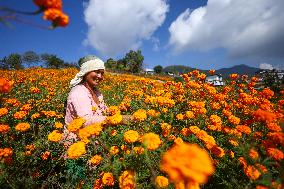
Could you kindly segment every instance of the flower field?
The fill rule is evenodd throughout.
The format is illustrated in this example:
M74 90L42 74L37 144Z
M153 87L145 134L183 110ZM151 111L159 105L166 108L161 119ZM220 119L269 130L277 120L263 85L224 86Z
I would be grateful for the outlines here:
M104 80L99 87L109 108L106 113L107 117L105 122L85 126L86 119L78 118L65 127L71 132L78 136L78 140L68 144L64 140L64 124L65 104L69 91L69 82L79 70L73 69L52 69L33 68L25 70L11 71L1 70L0 86L0 188L121 188L125 189L138 188L246 188L255 188L259 189L272 188L283 189L284 167L284 90L277 94L267 88L260 90L254 88L258 78L250 78L233 74L226 86L214 87L204 82L206 75L196 70L183 75L184 82L175 82L168 78L159 77L159 79L145 78L138 76L122 74L107 73ZM133 115L133 122L122 123L122 115Z

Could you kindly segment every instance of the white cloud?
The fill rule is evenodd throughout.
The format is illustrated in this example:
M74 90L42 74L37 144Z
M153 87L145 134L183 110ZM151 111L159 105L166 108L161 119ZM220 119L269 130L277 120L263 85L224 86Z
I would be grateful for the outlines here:
M228 50L230 55L236 57L254 56L259 57L284 57L284 0L208 0L207 5L191 11L187 9L172 23L169 29L170 35L169 43L173 48L175 52L179 53L190 50L199 50L203 51L218 48L224 48Z
M140 47L143 40L147 40L150 39L155 30L164 23L169 7L165 0L145 0L141 1L133 0L90 0L84 12L85 17L85 21L88 25L88 32L86 40L85 40L87 44L93 47L103 54L109 56L114 56L132 49L136 49Z
M273 70L273 66L271 64L265 63L261 63L259 66L260 69L264 69Z

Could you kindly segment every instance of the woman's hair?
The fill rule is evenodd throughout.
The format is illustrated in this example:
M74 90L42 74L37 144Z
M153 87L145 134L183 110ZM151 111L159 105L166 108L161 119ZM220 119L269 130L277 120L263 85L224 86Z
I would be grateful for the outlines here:
M81 68L81 66L82 64L90 60L94 60L99 58L94 55L88 55L86 56L85 56L79 59L78 64Z

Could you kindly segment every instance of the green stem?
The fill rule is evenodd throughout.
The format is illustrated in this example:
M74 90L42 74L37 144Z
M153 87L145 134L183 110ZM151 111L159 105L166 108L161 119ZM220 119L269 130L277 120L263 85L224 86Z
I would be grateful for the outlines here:
M20 11L16 10L6 7L1 7L0 5L0 11L12 13L14 13L28 15L36 15L41 13L42 12L44 11L42 9L38 9L37 11L32 12Z

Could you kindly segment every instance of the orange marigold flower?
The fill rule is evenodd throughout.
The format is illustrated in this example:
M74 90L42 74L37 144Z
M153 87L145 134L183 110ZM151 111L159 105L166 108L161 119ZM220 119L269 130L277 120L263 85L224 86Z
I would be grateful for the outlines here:
M48 136L48 140L54 142L58 142L62 139L63 135L59 130L53 130Z
M1 149L0 147L0 157L9 157L13 155L13 150L11 148L7 148Z
M146 110L142 109L137 110L136 112L134 112L133 116L134 120L139 121L143 121L147 119L147 114Z
M183 120L184 119L184 115L182 114L177 114L176 117L178 120Z
M186 111L185 116L187 119L191 119L195 117L195 116L193 111Z
M15 113L14 116L15 119L22 119L26 117L27 113L26 111L19 111Z
M126 131L124 134L124 140L128 143L133 143L137 141L139 137L139 133L138 132L133 130L128 130L130 131Z
M174 142L174 143L178 145L183 143L184 142L182 138L179 137L175 139Z
M114 178L112 174L113 173L106 172L108 173L104 173L102 179L102 183L107 186L113 186L114 184Z
M2 116L7 114L8 113L8 109L6 108L0 108L0 117L2 117Z
M238 160L243 167L247 167L247 163L244 157L239 157Z
M32 114L31 118L34 119L41 117L40 116L40 114L39 113L36 113Z
M117 106L112 106L108 107L107 113L109 113L109 115L121 114L119 113L121 113L119 107Z
M88 162L92 165L94 166L100 164L103 158L99 155L96 155L92 157Z
M76 159L80 157L84 154L86 153L85 144L84 142L80 141L78 142L77 142L71 145L67 151L67 153L68 157L72 159Z
M41 92L41 90L39 88L35 87L31 87L30 90L30 92L36 94Z
M155 179L155 183L158 188L164 188L168 186L169 184L169 182L167 178L163 176L157 176Z
M0 93L6 93L10 92L11 88L12 88L13 82L8 80L4 78L0 78Z
M158 135L154 133L148 133L144 135L142 139L142 143L145 145L148 150L154 150L156 149L161 145L162 141L160 139L159 135Z
M281 132L282 130L282 128L278 125L275 123L267 123L267 127L270 131Z
M200 132L200 131L199 127L195 126L190 126L189 129L193 134L196 134Z
M273 113L269 112L259 109L257 110L253 113L253 115L256 120L265 122L269 123L273 122L276 118L276 115Z
M0 124L0 133L5 134L9 132L10 131L10 127L9 126L4 124Z
M45 151L44 154L43 152L41 156L42 160L47 160L49 158L50 154L50 152L49 151Z
M229 122L236 125L240 123L240 118L237 117L233 115L232 115L228 117Z
M115 146L113 146L109 149L111 150L109 151L111 155L114 155L119 153L119 147Z
M269 132L267 135L267 137L276 143L276 144L280 144L280 145L284 146L284 133L280 132Z
M238 74L230 74L230 78L233 80L237 79L239 76Z
M62 9L62 1L60 0L33 0L33 1L37 6L42 7L45 9L51 8Z
M215 145L216 146L213 146L210 150L214 155L220 158L224 156L225 154L224 150L222 148Z
M43 19L52 21L55 26L61 26L63 27L68 25L69 21L69 17L60 10L52 8L45 10L44 13Z
M237 131L242 132L240 133L250 134L251 132L251 131L250 127L249 127L245 125L239 125L237 126L236 127Z
M209 70L210 75L214 75L215 74L215 70Z
M185 181L188 182L190 181L200 183L206 183L208 176L212 175L214 171L213 162L212 160L206 151L195 144L184 143L180 145L175 145L165 153L162 157L161 170L166 172L174 183L177 183Z
M179 132L184 136L188 136L190 134L190 130L188 128L184 128Z
M249 151L249 155L253 160L257 160L259 157L259 155L257 151L253 149L250 149Z
M247 177L248 177L252 180L256 180L257 179L260 177L261 173L258 169L251 165L248 165L248 166L244 168L244 171Z
M15 131L20 131L24 132L30 129L30 124L28 123L21 123L17 124L15 128L17 130Z
M213 125L222 125L222 121L220 117L216 115L211 115L210 117L210 121L211 121Z
M93 189L102 189L103 187L102 179L96 179L96 180L93 186Z
M161 113L153 109L151 109L147 111L147 115L153 117L158 117L160 114Z
M135 173L133 171L129 170L125 170L119 177L119 188L124 189L135 189L136 187L135 177Z
M268 156L269 156L278 161L282 160L283 158L284 160L284 155L282 151L278 149L274 148L267 148L266 151Z

